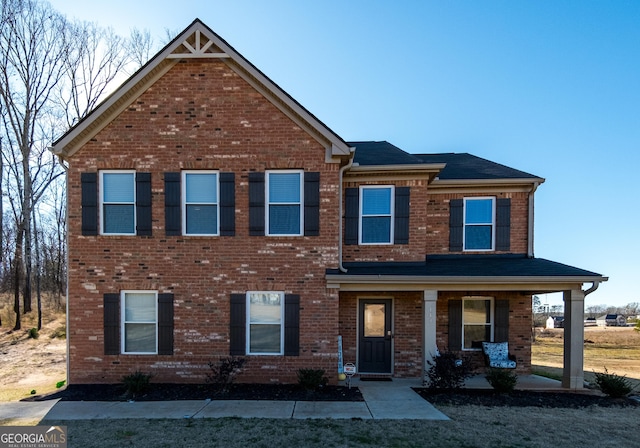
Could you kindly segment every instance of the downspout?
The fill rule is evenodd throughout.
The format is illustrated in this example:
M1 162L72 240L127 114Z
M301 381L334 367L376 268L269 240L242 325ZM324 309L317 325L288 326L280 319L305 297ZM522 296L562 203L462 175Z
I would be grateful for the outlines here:
M592 286L588 289L584 291L583 292L585 297L593 292L598 289L600 282L598 281L593 281L592 284Z
M352 167L355 148L351 148L351 154L349 160L347 164L340 168L339 173L339 243L338 252L339 262L338 267L340 272L347 273L347 269L343 265L343 229L344 225L343 218L343 180L344 172L348 169Z
M528 212L528 242L527 255L530 259L534 257L534 194L540 184L540 182L535 181L529 195Z
M58 154L58 162L65 172L66 182L65 182L67 205L66 203L67 212L65 216L65 225L67 232L65 244L67 245L66 256L65 262L67 267L67 272L65 300L66 313L66 328L69 329L69 264L68 235L69 197L68 175L69 167L65 165L62 157ZM69 385L70 365L70 345L69 338L67 335L66 340L67 349L66 364L66 384Z

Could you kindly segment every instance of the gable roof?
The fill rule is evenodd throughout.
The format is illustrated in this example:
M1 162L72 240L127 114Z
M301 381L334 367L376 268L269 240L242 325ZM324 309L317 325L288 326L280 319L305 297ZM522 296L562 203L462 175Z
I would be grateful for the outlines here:
M201 21L197 19L177 36L115 91L53 144L52 151L63 158L70 157L133 102L137 97L181 60L196 58L214 58L223 61L242 78L263 95L273 104L323 145L330 156L349 156L352 150L346 142L276 84Z

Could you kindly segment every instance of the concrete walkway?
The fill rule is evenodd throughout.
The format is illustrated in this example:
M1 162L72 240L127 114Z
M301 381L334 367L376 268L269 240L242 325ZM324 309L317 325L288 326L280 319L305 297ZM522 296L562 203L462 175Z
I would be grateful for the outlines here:
M420 379L394 379L388 382L364 381L354 379L351 387L359 387L365 401L361 402L281 401L249 400L189 400L158 402L137 402L61 401L54 400L38 402L12 402L0 403L0 419L51 420L124 419L130 418L159 419L218 418L227 417L297 419L350 419L354 418L371 419L449 420L449 418L419 396L411 387L421 387ZM531 375L519 377L518 388L543 390L561 390L560 382ZM473 388L481 388L490 387L482 375L467 380L466 387Z

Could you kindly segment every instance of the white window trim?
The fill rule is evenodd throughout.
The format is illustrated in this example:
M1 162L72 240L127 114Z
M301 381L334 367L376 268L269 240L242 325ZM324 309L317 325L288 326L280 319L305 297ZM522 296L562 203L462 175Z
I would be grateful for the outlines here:
M181 214L182 236L220 236L220 173L216 170L184 170L181 174ZM216 174L216 192L217 194L215 203L197 203L195 204L210 205L216 204L216 215L217 224L215 233L205 234L187 233L187 215L186 211L187 207L186 194L186 178L187 174Z
M495 251L496 225L496 197L470 197L468 198L464 198L463 217L463 251L478 252L488 252ZM466 223L467 205L467 201L473 201L476 200L491 200L492 206L492 219L491 223L480 223L468 224ZM477 226L481 225L485 226L489 224L491 225L491 247L486 249L466 249L466 234L467 226Z
M120 332L121 346L121 353L127 355L158 355L158 292L154 290L122 290L120 299L121 319L121 328ZM149 294L151 293L155 295L155 334L156 338L155 343L156 350L153 352L125 352L126 335L125 324L128 323L125 319L126 312L125 307L125 295L130 293L137 294L135 293ZM131 322L132 323L145 323L146 322Z
M465 325L472 326L486 326L486 324L465 324L465 320L464 311L465 310L464 303L466 301L490 301L490 341L494 341L495 317L495 302L494 297L486 296L467 296L462 298L462 320L461 331L462 351L479 351L483 349L479 348L465 348L465 341L464 334Z
M99 178L99 209L100 233L101 235L116 236L135 236L137 227L136 214L136 170L101 170ZM117 203L119 202L107 202L108 205L113 204L133 205L133 233L105 233L104 226L104 194L105 192L103 178L104 174L129 174L127 173L133 174L133 203L127 202Z
M284 318L285 314L284 310L285 306L285 295L283 291L247 291L246 296L246 351L247 355L256 356L273 356L284 355L284 334L285 330L284 325ZM255 322L251 322L250 297L251 294L279 294L281 306L280 325L281 329L280 334L280 352L267 352L252 353L250 350L251 337L250 336L251 325L262 325L260 324L274 325L274 324Z
M394 245L395 203L395 185L361 185L359 188L359 211L358 234L358 245ZM363 190L368 189L391 189L390 200L390 215L367 215L367 217L383 217L390 216L390 242L378 242L368 243L362 241L363 233Z
M304 234L304 170L269 170L265 172L265 235L268 236L280 237L303 236ZM300 174L300 202L282 203L277 203L277 205L298 205L300 208L300 222L299 224L300 232L295 234L272 234L268 231L270 227L269 222L270 208L271 204L269 194L269 186L270 174L290 174L295 173Z

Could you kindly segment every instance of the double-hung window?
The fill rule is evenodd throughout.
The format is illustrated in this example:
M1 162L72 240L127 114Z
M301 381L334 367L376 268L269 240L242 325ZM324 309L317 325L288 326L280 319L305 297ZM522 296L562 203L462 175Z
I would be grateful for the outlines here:
M157 307L158 299L156 291L122 291L121 296L122 303L121 309L125 311L122 314L122 353L133 354L157 354Z
M266 220L267 235L298 236L302 235L303 223L303 171L271 171L266 173L266 191L267 195Z
M392 244L394 240L393 216L394 204L394 186L360 186L360 219L359 226L360 244Z
M270 355L278 355L283 354L284 338L283 324L284 322L284 292L273 292L256 291L252 292L247 292L247 327L248 331L247 338L247 354Z
M136 235L135 190L135 171L100 171L100 177L101 183L100 187L101 211L101 234L124 235Z
M464 250L470 251L483 250L494 250L495 230L495 198L465 198L464 203Z
M183 179L183 211L182 215L183 219L182 227L185 235L219 235L219 177L217 172L213 171L185 171L182 173Z
M462 327L462 349L480 349L482 341L493 341L493 323L494 319L493 312L493 299L488 297L463 298L462 315L463 329Z

